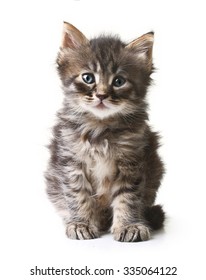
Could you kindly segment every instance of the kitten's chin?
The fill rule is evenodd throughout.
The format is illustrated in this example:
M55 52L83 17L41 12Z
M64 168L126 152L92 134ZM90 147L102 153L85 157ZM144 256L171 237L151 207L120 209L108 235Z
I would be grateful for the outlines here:
M116 106L111 104L111 103L104 102L100 102L100 103L94 105L90 105L82 104L83 109L90 112L96 117L100 119L104 119L113 116L118 113L122 110L123 106L121 105Z

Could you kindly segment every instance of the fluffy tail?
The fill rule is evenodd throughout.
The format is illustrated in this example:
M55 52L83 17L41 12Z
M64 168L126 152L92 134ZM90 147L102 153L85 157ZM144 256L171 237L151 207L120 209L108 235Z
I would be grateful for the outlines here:
M153 205L155 206L148 207L145 209L145 213L144 214L149 226L152 228L150 229L156 230L161 229L163 227L165 219L165 213L162 208L162 206L158 205Z

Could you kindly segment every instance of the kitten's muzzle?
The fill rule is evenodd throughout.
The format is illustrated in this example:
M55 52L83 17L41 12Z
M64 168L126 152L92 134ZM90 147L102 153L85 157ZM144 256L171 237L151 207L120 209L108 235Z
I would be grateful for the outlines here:
M108 94L100 93L96 93L96 97L100 99L102 101L107 98L108 98L109 95Z

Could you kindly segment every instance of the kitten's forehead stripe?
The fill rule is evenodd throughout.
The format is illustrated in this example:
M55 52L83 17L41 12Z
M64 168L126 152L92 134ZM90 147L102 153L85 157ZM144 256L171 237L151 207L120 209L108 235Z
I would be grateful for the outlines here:
M117 68L117 60L119 55L121 55L121 52L124 47L124 45L120 40L118 37L105 37L103 36L98 38L90 40L91 47L94 52L103 72L108 72L108 69L111 73L114 72Z
M96 65L96 72L100 72L101 69L100 64L97 60Z
M91 61L90 60L86 66L88 69L94 72L98 72L99 70L98 69L98 65L96 61L94 60Z
M115 76L116 75L110 75L108 83L110 84L108 85L111 85Z
M95 80L97 85L100 81L100 75L97 73L93 74L95 75Z
M95 72L97 72L97 65L95 61L92 61L92 70Z
M94 64L91 62L90 61L87 65L88 69L94 71Z

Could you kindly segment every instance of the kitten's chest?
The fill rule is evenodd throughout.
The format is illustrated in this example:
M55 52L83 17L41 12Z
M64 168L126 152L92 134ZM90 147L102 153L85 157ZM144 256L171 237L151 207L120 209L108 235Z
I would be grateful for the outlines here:
M115 150L109 142L108 139L103 139L98 143L94 144L86 143L84 159L85 167L85 171L90 181L96 188L96 193L100 195L106 192L110 189L111 185L117 171L115 152Z

